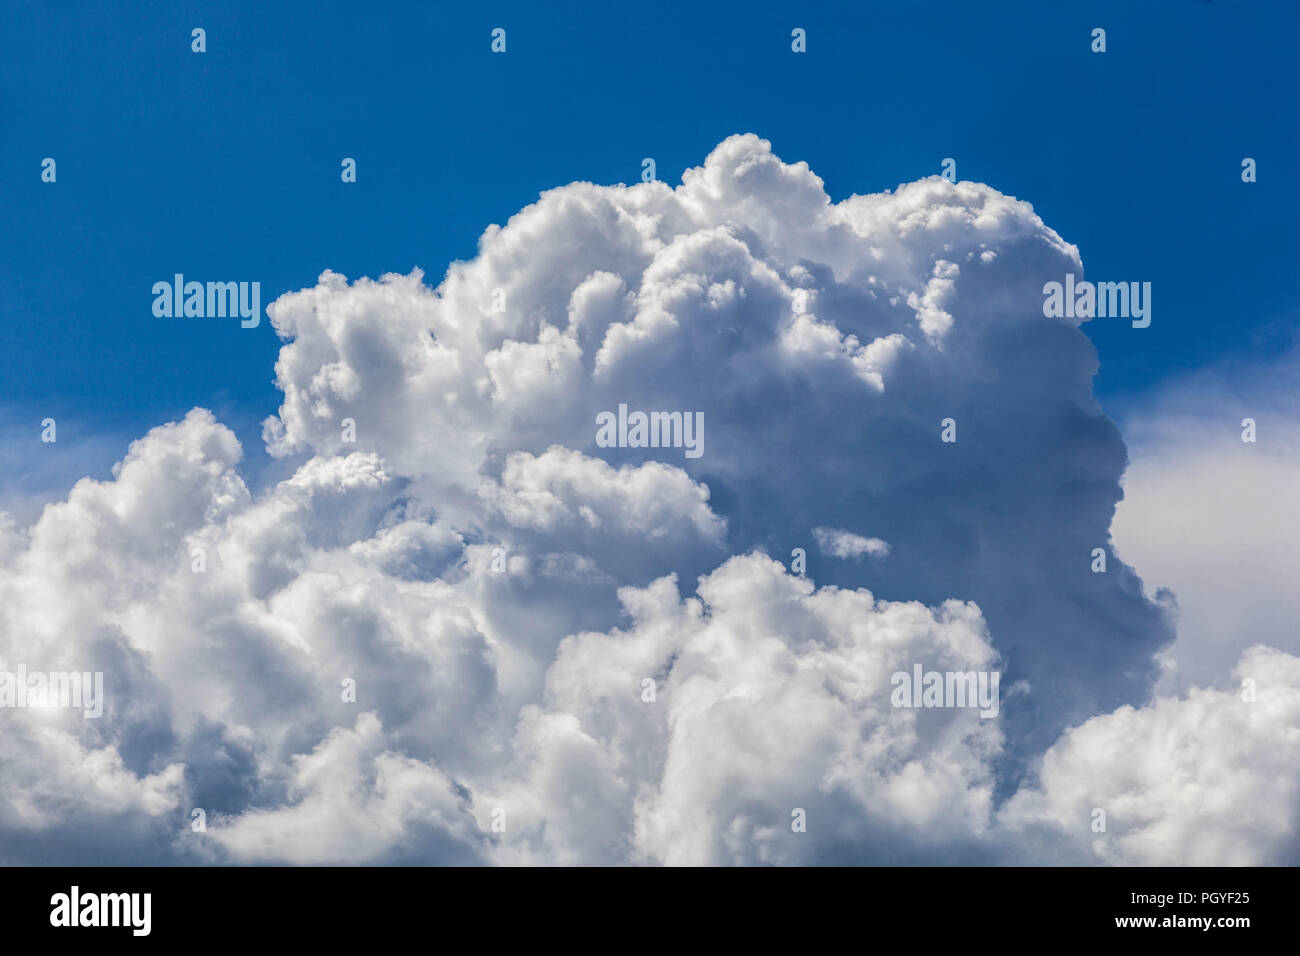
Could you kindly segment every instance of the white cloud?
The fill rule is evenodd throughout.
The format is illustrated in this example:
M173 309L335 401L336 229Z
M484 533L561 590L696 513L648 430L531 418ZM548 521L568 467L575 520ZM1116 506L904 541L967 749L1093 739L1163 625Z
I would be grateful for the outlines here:
M1076 326L1041 316L1042 281L1081 267L1077 253L1021 202L982 185L930 179L833 204L807 165L782 163L757 136L730 137L678 186L569 184L483 234L478 253L431 290L419 271L351 283L333 271L269 307L284 343L275 372L285 400L263 434L291 476L255 495L244 484L235 436L202 409L135 442L110 481L83 480L29 527L0 523L0 665L105 671L108 701L100 722L55 715L54 731L2 737L30 792L64 795L36 805L0 781L0 837L14 861L75 860L91 846L115 859L288 862L509 861L608 862L1047 861L1076 852L1074 835L1049 826L1088 789L1074 771L1083 742L1099 776L1124 756L1093 745L1089 721L1163 720L1164 710L1115 711L1145 701L1169 624L1119 559L1104 576L1088 572L1090 549L1106 541L1126 452L1090 394L1096 354ZM1006 669L1001 715L891 708L889 674L915 664L938 670ZM595 415L619 406L703 413L709 437L703 458L595 445ZM1029 789L999 815L994 793L1012 789L1067 727L1080 725L1057 744L1037 804ZM1261 742L1284 732L1290 709L1253 710ZM1292 791L1270 789L1261 832L1284 817ZM773 561L817 542L804 578ZM189 830L191 807L209 813L209 834ZM938 440L945 417L958 420L957 444ZM807 810L808 833L790 830L793 808ZM1125 860L1160 851L1137 839Z
M451 781L429 764L385 750L382 723L371 713L362 713L353 729L336 729L309 754L293 757L286 805L270 810L252 810L228 821L218 819L206 834L238 863L320 864L365 863L390 857L397 850L407 851L411 842L423 836L444 853L443 862L472 862L476 829L467 811L465 796L456 792Z
M1247 650L1233 673L1237 683L1224 690L1194 688L1185 699L1162 698L1141 709L1127 707L1094 718L1068 733L1043 757L1040 788L1020 791L1002 810L1003 823L1018 842L1042 841L1061 862L1154 866L1284 865L1294 863L1300 842L1295 823L1300 817L1300 733L1300 658L1259 645ZM1105 832L1094 832L1095 810L1105 811ZM1245 700L1241 680L1253 680L1253 701Z
M818 527L813 529L814 536L823 552L838 558L857 559L869 554L875 557L886 557L890 551L887 542L877 538L869 538L841 529Z
M544 707L527 711L515 747L526 756L523 775L489 799L524 807L508 858L612 863L624 858L677 865L812 861L833 845L869 858L973 839L987 826L993 789L989 759L1001 745L996 722L982 721L973 710L895 710L890 703L890 675L919 661L936 668L990 668L996 660L977 608L954 601L932 610L915 603L878 602L866 591L819 590L762 555L735 557L699 583L699 598L682 599L672 577L620 593L633 625L629 629L576 635L564 641L548 676ZM792 831L792 812L798 807L811 820L807 834Z
M720 538L726 524L708 509L708 487L691 481L682 470L657 462L614 469L604 462L555 445L539 457L520 452L509 456L500 483L480 485L479 496L514 527L549 532L583 530L653 540L676 536L695 536L713 541Z

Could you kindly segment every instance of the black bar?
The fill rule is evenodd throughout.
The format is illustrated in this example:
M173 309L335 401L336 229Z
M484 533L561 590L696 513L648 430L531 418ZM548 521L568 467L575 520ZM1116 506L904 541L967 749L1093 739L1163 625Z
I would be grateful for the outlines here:
M1290 869L1121 869L1011 868L611 869L259 868L50 868L3 869L3 937L10 946L28 939L79 944L96 941L226 944L268 943L393 945L406 936L436 946L551 946L578 942L601 948L696 945L701 941L824 944L842 935L850 946L865 948L892 938L922 948L932 945L1132 938L1147 944L1201 937L1220 946L1294 929L1289 912L1296 882ZM149 894L149 935L136 936L130 916L142 927L142 913L120 908L122 926L51 926L58 893L70 897L75 885L84 910L88 894ZM1247 920L1246 925L1187 926L1178 920ZM1154 926L1119 926L1117 920L1154 918Z

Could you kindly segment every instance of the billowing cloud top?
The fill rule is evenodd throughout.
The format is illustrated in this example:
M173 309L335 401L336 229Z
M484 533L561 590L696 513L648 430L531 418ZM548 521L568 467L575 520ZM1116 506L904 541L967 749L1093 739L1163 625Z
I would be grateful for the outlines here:
M1297 786L1275 783L1266 824L1206 840L1190 836L1210 813L1205 775L1133 777L1131 752L1156 728L1185 753L1212 746L1221 764L1271 780L1252 755L1295 744L1300 661L1259 647L1242 659L1270 700L1252 710L1225 691L1147 704L1155 652L1173 636L1165 614L1107 544L1126 449L1090 394L1097 356L1074 322L1042 316L1042 284L1083 269L1078 254L1023 203L980 184L930 179L832 204L817 176L750 134L728 138L679 185L562 186L483 235L476 259L452 265L436 290L418 272L353 282L327 270L314 288L281 296L268 310L284 343L275 370L285 402L263 429L269 451L298 465L291 478L256 494L244 486L236 437L202 409L137 441L107 483L85 479L28 529L0 522L0 656L6 669L104 671L104 717L51 709L1 710L0 852L8 861L439 862L1180 862L1276 861L1292 851L1270 838L1296 816ZM1001 710L894 707L890 679L914 668L1001 673ZM671 412L654 444L601 439L599 420ZM1240 746L1199 738L1207 719L1237 717ZM1106 573L1092 572L1094 548L1109 552ZM1096 808L1109 808L1109 830L1093 830Z

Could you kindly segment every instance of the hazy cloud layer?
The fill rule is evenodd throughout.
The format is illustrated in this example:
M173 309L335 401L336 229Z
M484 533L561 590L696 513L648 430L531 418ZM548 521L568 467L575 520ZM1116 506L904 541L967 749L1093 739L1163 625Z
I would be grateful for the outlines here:
M1168 586L1178 597L1178 640L1167 651L1161 686L1171 692L1220 680L1246 648L1262 642L1294 654L1300 653L1300 589L1296 588L1297 540L1300 535L1300 432L1295 396L1300 393L1300 349L1293 347L1267 362L1244 369L1232 361L1185 377L1149 396L1126 417L1133 461L1124 478L1125 498L1117 510L1113 531L1119 552L1142 569L1149 591ZM1243 442L1243 421L1253 422L1255 442Z

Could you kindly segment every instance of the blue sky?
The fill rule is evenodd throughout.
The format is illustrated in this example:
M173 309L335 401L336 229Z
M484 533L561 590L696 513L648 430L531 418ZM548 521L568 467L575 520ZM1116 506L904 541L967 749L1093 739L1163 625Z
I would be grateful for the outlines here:
M54 415L68 435L136 435L197 405L213 408L255 450L256 423L279 404L270 373L279 344L268 321L252 332L229 322L159 320L151 314L151 283L172 276L261 281L264 305L331 268L353 278L421 266L435 285L451 259L471 257L484 226L503 222L544 190L576 179L635 182L647 155L670 183L731 132L757 132L787 161L808 160L835 200L935 174L944 156L958 159L957 173L1026 200L1081 253L1091 277L1154 282L1154 324L1139 335L1120 324L1088 326L1102 358L1096 392L1113 412L1169 375L1230 355L1278 353L1294 328L1296 123L1276 108L1276 91L1292 87L1288 60L1299 20L1295 4L1075 4L655 4L635 16L594 4L491 4L475 10L439 4L67 3L6 3L0 139L0 284L6 347L0 353L0 404L7 429ZM341 184L338 165L345 155L359 160L358 183ZM1259 182L1243 185L1238 170L1245 155L1259 161ZM508 54L490 54L489 32L507 28ZM58 162L57 184L40 182L40 162L48 155ZM808 54L790 53L792 27L808 30ZM1089 32L1107 28L1108 52L1090 53ZM207 53L190 52L190 29L207 29Z

